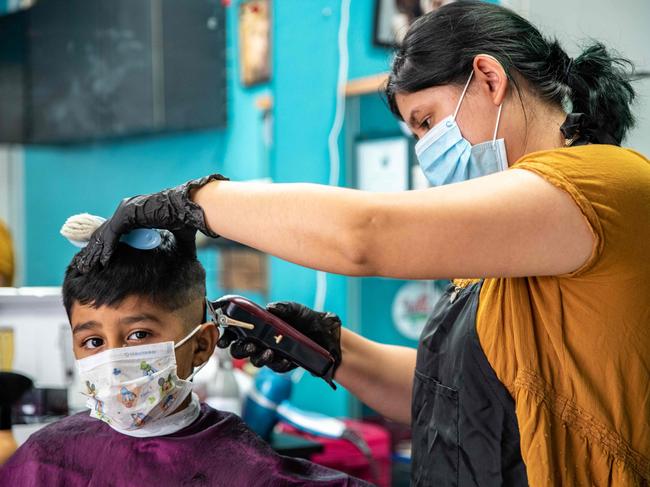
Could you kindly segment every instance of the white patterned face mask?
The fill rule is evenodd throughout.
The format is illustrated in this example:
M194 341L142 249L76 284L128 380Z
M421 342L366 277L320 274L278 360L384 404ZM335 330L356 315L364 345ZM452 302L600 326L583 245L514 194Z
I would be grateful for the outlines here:
M192 391L192 378L204 365L199 366L187 379L180 379L177 374L175 350L192 338L201 329L201 324L177 344L167 342L110 349L76 361L81 381L87 386L84 394L88 396L87 406L91 409L90 415L105 422L118 432L132 436L155 436L174 432L188 425L167 425L162 432L155 424L159 424L179 407ZM189 417L182 415L186 422Z

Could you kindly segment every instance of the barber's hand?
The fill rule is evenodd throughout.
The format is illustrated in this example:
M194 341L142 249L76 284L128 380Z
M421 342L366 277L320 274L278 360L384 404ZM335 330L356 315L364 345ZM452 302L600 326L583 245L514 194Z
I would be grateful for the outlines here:
M335 361L331 374L332 378L336 370L341 363L342 357L340 341L341 329L341 322L338 316L329 312L317 312L296 302L278 302L267 305L267 310L328 351L333 357ZM245 339L239 339L227 329L218 341L218 347L225 348L232 344L230 351L233 358L243 358L250 357L252 364L258 367L267 366L277 372L286 372L296 368L296 364L284 357L276 356L272 350Z
M80 272L85 273L98 264L106 265L122 235L136 228L152 228L170 230L180 242L193 245L197 229L210 237L218 237L206 225L203 211L200 206L190 200L190 192L203 186L213 180L227 180L218 173L205 177L189 181L179 186L148 195L142 195L124 199L117 208L113 216L101 225L93 234L88 244L75 258L73 264Z

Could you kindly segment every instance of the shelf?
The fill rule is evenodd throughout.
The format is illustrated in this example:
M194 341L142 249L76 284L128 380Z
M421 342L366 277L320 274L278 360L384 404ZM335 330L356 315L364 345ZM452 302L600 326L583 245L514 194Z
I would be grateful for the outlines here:
M345 88L345 95L349 97L375 93L379 93L382 91L388 76L387 72L378 74L354 79L348 81ZM255 100L255 105L258 110L265 112L270 111L273 107L273 97L268 94L259 96Z
M387 73L382 73L374 75L349 80L346 86L345 92L346 96L357 96L367 94L378 93L382 91L387 79L388 75Z

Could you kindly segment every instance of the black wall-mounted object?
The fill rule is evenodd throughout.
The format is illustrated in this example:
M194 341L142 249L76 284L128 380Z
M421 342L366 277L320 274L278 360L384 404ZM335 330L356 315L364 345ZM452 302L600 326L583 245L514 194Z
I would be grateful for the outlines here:
M41 0L31 9L0 17L0 142L21 143L67 143L149 133L226 127L225 21L224 8L220 0Z

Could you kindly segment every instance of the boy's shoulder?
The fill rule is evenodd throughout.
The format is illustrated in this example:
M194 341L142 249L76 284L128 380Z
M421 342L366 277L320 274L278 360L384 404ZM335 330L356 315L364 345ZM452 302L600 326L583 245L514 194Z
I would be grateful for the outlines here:
M108 425L90 417L88 412L81 412L62 418L46 425L30 435L25 444L30 443L35 443L50 442L54 439L70 439L73 437L90 433L100 433L104 427L108 428Z
M60 455L64 454L64 447L77 439L91 436L96 438L105 433L104 429L110 429L107 425L95 419L91 418L87 412L82 412L61 419L53 422L43 427L30 435L23 445L18 450L17 454L27 455L32 458L37 458L42 456L46 456L51 459Z
M101 437L104 424L90 417L86 411L53 422L33 433L8 460L0 469L0 485L42 486L47 485L82 485L82 482L68 482L69 478L73 477L79 473L66 467L69 463L69 459L75 456L70 454L71 447L76 444L78 439L83 438Z
M50 444L54 441L58 442L67 441L89 436L97 440L102 436L118 435L124 438L131 438L113 431L109 425L104 422L90 416L89 411L83 411L50 423L33 433L24 444ZM216 410L205 404L201 404L201 414L193 424L169 437L182 436L193 430L197 432L213 426L241 428L248 428L239 417L231 413Z
M90 478L111 478L119 485L155 484L162 485L182 485L196 479L199 474L213 486L272 486L279 485L295 487L319 484L325 487L367 485L363 482L336 471L303 460L280 456L237 416L202 404L200 416L190 426L170 435L157 437L137 438L118 433L105 423L91 417L86 412L77 414L52 423L33 434L0 470L0 485L15 485L41 487L48 485L85 486Z
M57 420L47 425L30 435L29 440L38 441L48 441L55 437L65 437L69 438L73 436L84 435L90 432L95 433L100 433L104 429L110 429L107 424L91 417L88 411L83 411Z

